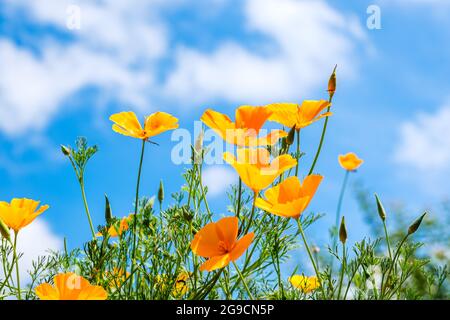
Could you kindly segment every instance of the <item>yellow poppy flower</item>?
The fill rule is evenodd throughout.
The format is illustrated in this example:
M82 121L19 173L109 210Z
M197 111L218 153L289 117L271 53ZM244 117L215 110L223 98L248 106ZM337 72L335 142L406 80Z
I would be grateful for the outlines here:
M36 287L35 291L37 296L42 300L107 300L107 292L102 287L91 285L88 280L71 272L56 275L54 278L54 284L53 286L48 283L44 283Z
M266 107L242 106L235 110L235 123L228 116L210 109L206 110L202 116L201 119L204 123L216 132L222 139L231 144L243 147L248 146L262 146L273 145L281 138L287 136L286 132L282 130L273 130L267 135L262 137L258 137L261 128L272 113Z
M348 154L338 156L338 161L342 168L349 171L353 171L357 169L361 166L364 161L358 157L355 153L346 153Z
M38 209L40 202L29 199L23 198L22 199L14 198L10 203L4 202L0 202L0 218L7 226L15 231L16 234L19 230L31 223L34 219L48 209L50 207L47 205L43 205Z
M124 270L120 268L114 267L112 271L106 271L105 274L107 278L111 278L109 280L109 286L114 289L116 288L120 288L121 286L130 275L130 273L129 272L125 272Z
M289 282L295 287L299 289L304 293L309 293L315 290L320 287L320 284L316 276L307 277L303 275L293 275L293 276L289 278Z
M241 239L237 240L238 232L238 219L235 217L226 217L215 223L213 222L209 223L197 232L191 243L191 248L194 253L195 254L209 259L200 266L200 271L211 271L225 267L232 261L236 260L245 252L252 242L255 234L251 232L242 237Z
M277 122L287 127L291 128L295 126L296 130L299 130L324 117L332 115L331 111L320 114L323 110L330 106L329 102L325 100L304 100L300 106L294 103L276 103L265 106L272 113L268 120Z
M112 130L123 135L145 140L169 130L178 128L178 119L170 114L163 112L156 112L146 117L144 127L142 127L134 112L128 111L130 112L122 112L114 114L109 119L114 122Z
M275 158L270 163L270 153L266 149L260 148L256 149L237 149L237 160L233 154L227 152L223 154L223 159L235 169L244 183L255 193L268 187L280 174L296 165L297 161L290 155L282 155Z
M183 296L188 292L189 286L188 281L191 275L187 272L183 271L178 276L173 286L172 295L177 298ZM157 275L156 278L156 285L160 287L161 287L164 291L169 281L167 275Z
M108 232L109 236L111 237L115 237L119 236L125 231L129 229L129 225L128 223L132 220L133 216L133 214L131 214L127 217L122 218L118 224L113 224L109 227ZM98 232L96 235L97 237L101 237L103 236L101 232Z
M318 187L322 180L322 176L318 175L308 175L305 179L302 184L296 176L289 177L279 184L265 191L264 195L266 199L261 198L257 198L255 202L255 206L266 211L279 216L297 219L307 207L312 199Z

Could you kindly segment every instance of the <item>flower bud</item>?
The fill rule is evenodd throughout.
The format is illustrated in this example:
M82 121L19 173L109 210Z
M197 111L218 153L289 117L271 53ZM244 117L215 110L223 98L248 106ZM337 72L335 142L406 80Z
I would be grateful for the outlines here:
M289 132L287 137L286 138L286 142L288 146L292 145L293 144L296 131L296 129L295 125L294 125Z
M375 194L375 196L377 204L378 213L383 222L386 218L386 213L384 208L377 194Z
M10 235L10 231L8 226L4 223L2 219L0 219L0 232L3 237L4 238L8 241L11 241Z
M107 195L105 193L105 218L107 225L111 225L110 224L112 221L113 215L112 217L112 212L109 200Z
M69 156L71 155L71 151L70 147L69 147L62 145L61 146L61 150L64 155L65 156Z
M425 213L420 216L408 229L408 235L410 235L416 232L418 229L423 219L427 213L426 211Z
M160 180L160 183L158 191L158 200L160 204L161 206L164 199L164 191L163 182L164 181Z
M339 231L339 236L340 240L344 245L347 239L347 232L345 222L345 218L343 215L341 222L340 228Z
M336 88L336 72L337 64L334 68L333 72L329 79L328 85L328 89L327 91L329 92L330 98L334 95Z

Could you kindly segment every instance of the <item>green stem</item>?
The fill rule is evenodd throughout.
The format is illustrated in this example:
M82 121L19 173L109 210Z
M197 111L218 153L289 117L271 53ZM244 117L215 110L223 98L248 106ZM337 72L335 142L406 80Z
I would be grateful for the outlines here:
M346 266L346 249L345 244L344 242L342 247L343 249L343 254L340 279L339 288L337 298L338 301L340 298L340 296L342 288L344 275L345 270Z
M388 250L389 256L392 261L392 253L390 243L389 237L386 224L385 220L383 218L383 225L386 239Z
M200 165L199 168L199 177L200 185L202 196L202 198L209 216L209 220L210 218L211 220L212 214L210 210L206 196L206 195L203 184L202 179L202 165ZM199 205L200 207L200 204Z
M297 130L297 135L296 133L297 141L297 145L296 154L297 162L295 172L295 176L298 176L299 161L300 157L300 130Z
M243 233L244 235L247 234L250 228L253 221L255 210L255 206L257 195L257 194L255 191L254 194L252 208L250 217L249 222L245 229L244 229L245 231Z
M9 281L8 281L12 274L12 272L15 266L16 256L17 255L13 254L13 259L9 268L8 272L6 274L6 267L5 269L6 264L4 261L3 266L3 268L5 272L5 278L1 286L0 287L0 295L3 289L6 286L7 282L9 287Z
M236 212L236 216L239 220L239 218L241 207L242 189L242 180L239 176L238 191L237 208Z
M89 209L85 192L84 180L85 179L81 176L79 181L84 205L86 214L88 219L89 224L93 239L96 239L94 227L92 221Z
M314 269L320 287L324 298L325 298L325 294L324 289L321 282L320 275L310 249L304 233L303 228L301 224L300 219L296 219L298 226L298 228L302 237L303 242L306 249L309 257Z
M13 257L15 261L16 275L17 282L18 300L21 300L21 295L20 280L19 267L17 255L17 233L16 231L14 236L13 253Z
M312 174L316 164L321 151L325 135L327 128L328 121L329 117L325 117L324 125L323 127L321 136L318 148L315 155L313 162L309 171L308 175L310 175ZM326 112L329 112L331 107L332 106L329 106ZM330 97L329 101L331 104L332 97Z
M233 264L238 274L241 279L242 283L243 283L246 290L251 300L254 300L253 295L252 295L250 290L244 278L239 269L234 261L233 260Z
M335 221L334 236L333 245L333 251L336 246L337 242L337 238L338 234L341 211L343 200L350 171L346 170L345 176L343 182L341 189L337 206Z
M135 202L134 218L133 225L133 242L132 253L131 270L133 271L135 266L136 260L135 262L136 250L136 236L137 218L139 203L139 192L141 175L142 169L145 150L145 146L146 140L142 140L142 146L138 172L136 189ZM133 283L133 274L129 276L131 277L130 281L129 291L131 294L131 291Z

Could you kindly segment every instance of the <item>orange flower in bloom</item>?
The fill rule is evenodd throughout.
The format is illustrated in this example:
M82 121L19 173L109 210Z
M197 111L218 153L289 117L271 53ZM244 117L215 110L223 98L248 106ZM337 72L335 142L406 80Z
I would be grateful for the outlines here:
M162 112L157 112L150 115L145 118L144 129L139 122L135 113L130 111L131 112L124 112L113 114L109 119L114 122L112 129L116 132L128 136L140 139L146 140L150 138L166 131L178 128L178 119L168 113Z
M262 137L258 137L260 130L267 119L271 116L272 112L264 107L246 106L237 107L235 114L236 121L232 122L229 117L221 113L209 109L205 111L201 118L204 123L211 128L227 142L241 147L248 146L263 146L272 145L276 143L278 139L287 136L286 132L282 130L273 130L266 136Z
M128 222L129 223L132 219L134 215L131 214L127 217L122 218L118 224L116 223L111 225L108 230L108 233L110 237L116 237L121 235L124 231L128 230L129 226ZM99 237L103 236L101 232L98 232L95 236Z
M191 248L194 253L195 254L209 259L201 265L200 270L203 271L211 271L225 267L232 261L237 260L251 244L255 234L252 231L237 241L238 231L238 218L234 217L226 217L215 223L213 222L209 223L197 232L191 244Z
M12 229L17 233L21 229L29 224L38 216L48 209L50 207L47 205L43 205L38 209L40 202L29 199L24 198L20 199L14 198L10 203L4 202L0 202L0 218L8 227Z
M338 156L338 161L342 168L349 171L353 171L359 168L364 161L358 157L355 153L346 153L348 154Z
M294 127L298 130L305 127L322 118L332 115L331 111L320 114L323 110L331 105L327 100L306 100L300 105L293 103L277 103L268 105L265 107L273 113L269 118L269 120L277 122L285 126L290 128Z
M256 199L255 206L266 211L279 216L293 218L297 219L307 207L312 199L318 187L322 180L322 176L318 175L310 175L305 178L302 185L296 175L288 178L279 184L265 191L264 195L266 199L258 198Z
M289 282L295 287L299 289L304 293L309 293L315 290L320 287L320 284L316 276L307 277L303 275L293 275L293 276L289 278Z
M270 153L265 149L260 148L256 149L237 149L237 160L232 154L227 152L223 154L224 160L232 166L237 172L242 180L249 188L255 192L257 192L269 186L280 174L296 165L297 161L290 155L282 155L277 157L270 162Z
M84 278L71 272L56 275L54 278L54 284L53 286L47 283L39 285L35 290L37 296L42 300L107 300L107 292L101 287L92 285Z

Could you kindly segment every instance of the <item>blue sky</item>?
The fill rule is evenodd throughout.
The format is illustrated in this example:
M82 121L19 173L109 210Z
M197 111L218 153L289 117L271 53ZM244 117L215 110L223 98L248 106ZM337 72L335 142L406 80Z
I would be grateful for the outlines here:
M0 0L0 199L9 201L13 197L28 197L41 200L52 207L28 231L23 248L31 257L48 247L61 248L63 237L67 237L70 247L78 246L90 237L76 180L69 164L60 153L59 144L73 144L77 136L85 136L100 148L87 169L87 194L95 225L103 223L104 192L111 198L114 214L124 216L132 210L139 148L139 142L113 133L108 118L114 112L132 110L142 116L158 110L167 111L179 117L181 126L192 131L193 124L207 107L233 115L235 107L244 104L256 105L274 102L326 98L326 84L333 65L338 64L338 86L325 145L316 170L326 177L310 209L328 215L310 231L313 239L322 243L333 220L338 194L344 173L337 163L338 154L354 151L366 161L360 170L351 176L351 183L358 179L388 202L403 201L414 215L448 197L450 170L450 101L448 76L450 47L449 4L446 0L338 1L265 0L224 1L161 0L145 1L44 1ZM184 166L171 163L171 150L175 144L169 132L154 139L161 146L148 145L143 174L142 194L151 196L156 193L160 179L164 179L167 195L180 189ZM226 188L234 172L224 165L205 167L205 181L218 181L209 197L213 210L219 214L226 214ZM357 240L367 232L351 192L347 192L344 205L351 240ZM308 169L319 138L322 123L317 123L303 131L302 142L306 155L301 166L302 173ZM380 9L381 29L371 29L366 25L368 5L376 5ZM67 24L74 11L79 10L81 30L68 28Z

